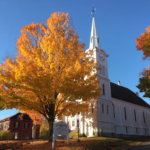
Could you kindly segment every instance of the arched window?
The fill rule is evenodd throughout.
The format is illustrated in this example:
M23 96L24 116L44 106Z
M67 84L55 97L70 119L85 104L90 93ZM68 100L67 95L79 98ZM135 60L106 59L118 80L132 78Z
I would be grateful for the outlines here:
M128 133L128 128L126 126L126 133Z
M136 111L134 110L135 121L136 123Z
M97 40L99 44L99 36L97 39Z
M105 77L105 67L103 65L103 74Z
M92 114L93 112L93 103L92 105Z
M102 74L102 68L100 63L100 69L101 67L100 74Z
M145 115L143 111L143 118L145 124Z
M102 104L102 113L104 113L104 104Z
M138 134L138 129L136 127L136 134Z
M109 106L107 104L107 115L109 112Z
M126 114L126 108L124 106L124 110L125 120L127 119Z
M105 85L104 84L102 85L103 91L103 95L105 95Z
M112 106L113 104L113 109L114 117L115 119L115 107L113 103Z

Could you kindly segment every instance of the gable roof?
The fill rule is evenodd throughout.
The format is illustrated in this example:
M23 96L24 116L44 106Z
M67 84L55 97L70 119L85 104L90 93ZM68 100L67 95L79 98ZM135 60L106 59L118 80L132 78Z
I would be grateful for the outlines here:
M6 118L10 119L19 119L19 115L23 113L18 113L12 116ZM28 116L30 115L24 114L23 116L23 120L33 120Z
M133 92L127 88L124 87L113 83L111 82L110 81L111 91L111 97L114 98L125 101L131 103L142 106L150 108L150 105L148 104L142 99Z

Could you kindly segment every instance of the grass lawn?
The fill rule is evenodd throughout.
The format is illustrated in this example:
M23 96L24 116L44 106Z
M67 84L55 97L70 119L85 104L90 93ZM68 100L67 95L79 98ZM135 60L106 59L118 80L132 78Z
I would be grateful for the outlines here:
M56 140L55 145L55 146L54 150L124 150L131 146L138 144L141 142L150 140L150 138L133 138L131 139L127 138L123 139L119 138L98 137L93 137L95 138L82 138L80 139L80 143L77 143L77 139L71 139L69 140L69 144L68 146L66 140ZM52 143L49 143L48 140L36 140L32 142L31 140L23 141L24 140L20 141L18 139L17 143L19 144L18 142L26 143L16 149L18 150L51 150L52 148ZM7 141L0 141L0 148L2 143L7 143ZM9 141L9 143L13 143L13 141Z

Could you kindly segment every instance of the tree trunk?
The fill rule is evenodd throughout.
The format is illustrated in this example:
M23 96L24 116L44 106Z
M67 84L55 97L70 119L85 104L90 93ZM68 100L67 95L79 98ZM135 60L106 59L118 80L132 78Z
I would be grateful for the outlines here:
M49 142L52 142L53 138L53 124L54 120L48 120L49 126Z

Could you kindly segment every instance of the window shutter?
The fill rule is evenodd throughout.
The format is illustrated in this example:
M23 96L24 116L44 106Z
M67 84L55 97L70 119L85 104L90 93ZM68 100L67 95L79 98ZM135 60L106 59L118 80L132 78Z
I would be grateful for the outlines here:
M29 122L28 124L28 129L29 127Z
M16 121L14 124L14 128L16 123Z
M24 129L25 127L25 122L24 124Z
M20 127L20 123L19 121L18 128Z

